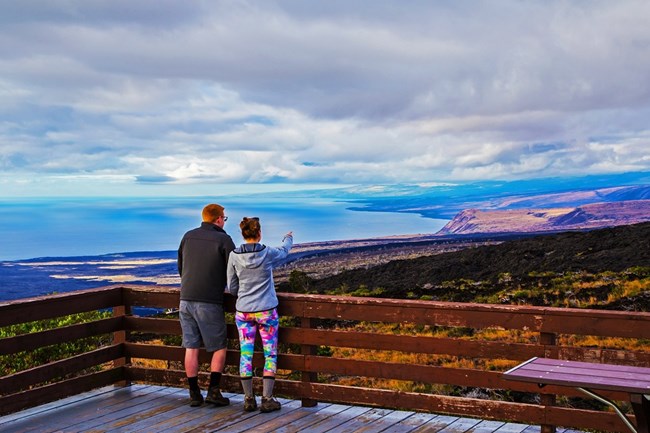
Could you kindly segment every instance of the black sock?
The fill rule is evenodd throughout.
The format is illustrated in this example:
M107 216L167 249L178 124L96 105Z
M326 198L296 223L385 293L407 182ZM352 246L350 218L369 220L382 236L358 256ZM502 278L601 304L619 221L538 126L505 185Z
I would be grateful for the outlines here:
M198 376L194 376L196 377L187 377L190 389L195 390L200 390L198 383Z
M219 387L222 374L221 372L211 372L210 377L210 382L209 387Z

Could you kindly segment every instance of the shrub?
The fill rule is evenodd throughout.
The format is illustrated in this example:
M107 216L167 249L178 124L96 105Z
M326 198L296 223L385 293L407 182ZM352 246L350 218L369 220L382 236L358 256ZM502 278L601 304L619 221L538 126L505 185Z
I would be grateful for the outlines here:
M0 375L4 376L35 367L54 361L67 358L75 355L93 350L111 343L111 336L106 334L86 338L74 341L55 344L33 350L0 356ZM53 329L80 323L84 323L109 317L112 313L108 311L94 311L92 312L80 313L57 318L11 325L0 328L0 338L6 338Z

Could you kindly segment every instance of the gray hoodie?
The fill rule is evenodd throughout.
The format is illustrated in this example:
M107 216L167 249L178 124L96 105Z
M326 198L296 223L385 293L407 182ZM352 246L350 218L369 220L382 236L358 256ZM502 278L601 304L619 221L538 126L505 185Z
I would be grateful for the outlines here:
M257 312L269 310L278 307L278 300L276 295L273 277L273 268L281 264L287 256L293 244L293 237L285 236L281 247L275 248L257 243L249 243L241 245L230 253L227 268L227 274L228 290L232 295L237 297L236 306L237 311L244 312Z

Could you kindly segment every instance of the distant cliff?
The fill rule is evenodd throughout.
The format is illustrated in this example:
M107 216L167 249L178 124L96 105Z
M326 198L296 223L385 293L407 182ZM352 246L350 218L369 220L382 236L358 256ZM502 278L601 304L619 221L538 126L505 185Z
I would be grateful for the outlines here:
M416 213L428 218L451 220L459 212L466 209L501 210L568 208L574 208L591 204L638 200L650 200L650 172L641 179L636 177L637 184L616 186L616 180L607 179L610 185L604 186L604 179L590 177L582 183L573 185L561 179L548 179L544 182L487 182L450 187L438 186L429 188L425 187L416 187L387 190L380 188L381 193L375 196L369 194L359 201L352 197L353 202L361 203L348 209L360 211L399 212Z
M629 200L623 201L587 204L577 207L571 207L532 209L487 210L471 209L464 210L459 213L436 234L442 235L458 234L511 233L523 233L554 232L572 230L582 230L618 226L650 221L650 200Z

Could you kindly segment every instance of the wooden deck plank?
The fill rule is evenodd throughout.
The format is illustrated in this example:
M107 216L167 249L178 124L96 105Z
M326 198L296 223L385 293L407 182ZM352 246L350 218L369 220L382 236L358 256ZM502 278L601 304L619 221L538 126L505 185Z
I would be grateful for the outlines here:
M440 416L436 416L423 425L412 431L412 433L436 433L441 431L448 426L459 419L458 417L454 416L438 415Z
M341 433L367 432L369 426L374 425L393 411L388 409L373 408L368 411L341 424L337 427L336 431Z
M380 432L384 432L388 428L405 419L413 413L411 412L396 410L392 410L387 414L377 420L371 424L369 424L359 429L355 430L355 433L363 433Z
M71 423L93 418L103 411L108 411L120 405L128 405L133 398L138 395L145 395L155 391L156 387L145 385L132 387L119 388L114 391L97 395L89 394L86 399L73 403L69 403L63 406L51 406L50 410L44 411L28 417L24 417L16 422L3 425L3 432L20 433L36 432L43 433L56 431L65 427L69 427ZM50 416L53 412L57 412L55 420Z
M302 407L299 400L278 399L283 405L281 411L266 413L243 411L243 395L223 393L232 400L228 407L217 407L207 404L197 408L189 406L187 389L149 385L133 385L128 387L105 387L0 418L0 430L4 433L49 432L89 433L99 432L106 433L165 432L170 433L195 432L238 433L242 432L263 433L272 431L279 433L318 433L322 432L343 433L540 433L539 427L442 415L397 410L323 403L311 408ZM558 433L580 433L573 430L566 430L559 428Z
M494 433L523 433L526 429L529 426L525 424L509 423L505 424L497 429Z
M130 426L140 423L146 423L183 404L187 399L187 395L181 390L173 390L170 392L162 394L157 397L138 403L136 400L131 408L105 415L104 420L100 419L101 423L101 427L103 431L118 431L122 432L126 429L133 428ZM83 428L79 431L86 431Z
M367 407L357 407L353 406L348 408L343 411L338 413L335 417L330 417L320 422L311 425L304 430L305 433L318 433L331 431L340 425L355 417L359 416L371 409Z
M234 419L241 419L241 417L252 416L252 413L243 412L243 395L235 395L223 394L230 399L230 405L225 407L216 407L204 404L200 407L191 408L193 410L177 415L162 422L150 425L148 431L180 433L194 429L198 430L199 427L212 422L216 419L223 423L227 423Z
M525 433L540 433L541 431L541 427L539 426L529 426L522 432ZM581 431L575 430L563 429L565 428L558 427L556 431L556 433L586 433Z
M303 430L294 425L292 428L288 427L288 426L295 422L306 421L311 420L313 424L312 415L316 412L321 410L331 405L327 403L322 403L314 407L299 407L289 413L265 422L256 426L250 428L247 432L254 433L261 433L272 432L277 433L280 431L296 433Z
M22 411L11 414L8 414L0 418L0 431L3 431L2 427L18 421L24 418L32 417L50 410L57 410L69 404L73 404L91 397L99 396L103 394L113 393L119 389L123 389L124 388L112 385L82 393L35 407L26 409Z
M209 430L213 432L226 433L238 433L246 431L253 428L258 425L269 422L275 419L289 414L300 407L302 401L296 400L291 401L282 399L278 399L282 404L282 410L268 413L262 413L258 411L252 412L254 416L248 418L232 424L226 425L221 428L213 429ZM239 410L243 412L243 407Z
M493 421L483 420L473 427L466 432L469 433L494 433L498 429L506 423L499 421Z
M162 393L173 393L175 390L171 388L163 388L153 390L128 401L112 405L106 408L100 408L96 410L94 416L92 412L85 415L83 421L71 425L58 428L53 431L67 433L76 433L96 430L105 424L109 424L118 418L118 420L138 413L144 408L148 407L147 404L152 400L158 400ZM79 420L75 414L75 421Z
M187 390L183 389L169 395L168 399L178 399L179 403L175 405L169 401L165 401L163 409L152 418L141 417L142 419L135 421L128 425L120 427L119 429L108 429L107 432L131 433L139 431L143 429L150 429L152 425L158 424L174 417L196 409L187 405L188 395Z
M443 433L465 433L473 427L477 425L481 420L470 418L459 418L438 432Z
M412 413L411 415L384 430L382 433L409 433L426 423L435 417L437 415L426 413Z
M144 411L147 411L147 407L155 407L159 405L165 405L165 401L162 396L169 395L173 397L176 394L177 401L183 401L182 394L179 393L177 389L157 386L150 386L146 388L142 385L135 385L130 388L135 388L138 392L134 392L129 395L129 399L123 402L112 404L102 407L102 403L97 403L94 413L90 411L82 416L76 414L72 415L73 423L66 427L56 430L56 432L62 432L71 433L92 431L99 428L103 431L112 429L112 423L124 419L130 418L131 416L136 417ZM140 390L137 389L142 386Z
M338 404L333 404L329 405L322 403L318 403L316 407L312 408L301 408L304 409L318 409L308 417L304 417L298 420L295 420L281 427L278 427L275 433L295 433L307 430L309 426L319 423L328 418L332 417L349 408L349 406Z

